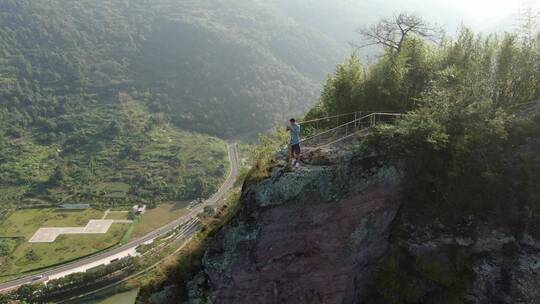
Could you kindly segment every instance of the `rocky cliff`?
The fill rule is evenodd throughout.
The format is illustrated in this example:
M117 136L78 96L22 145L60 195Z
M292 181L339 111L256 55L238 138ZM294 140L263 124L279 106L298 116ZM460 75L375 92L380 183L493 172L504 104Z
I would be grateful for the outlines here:
M243 206L236 218L216 236L204 259L204 270L191 285L191 302L234 303L353 303L363 293L370 276L378 261L388 250L389 227L399 208L399 176L396 168L383 166L373 158L356 156L351 149L340 151L325 151L311 154L308 162L312 164L292 171L282 164L273 168L268 178L256 183L246 182L241 199Z

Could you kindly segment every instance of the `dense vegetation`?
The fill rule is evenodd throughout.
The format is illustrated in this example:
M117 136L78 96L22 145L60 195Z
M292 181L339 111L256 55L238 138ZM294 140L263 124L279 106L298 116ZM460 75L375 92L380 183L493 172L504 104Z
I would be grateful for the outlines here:
M31 125L50 126L50 118L61 113L91 108L91 101L107 104L116 104L118 91L137 92L144 97L140 101L152 111L166 113L173 122L186 129L208 132L222 135L263 129L285 113L302 110L311 103L315 92L317 80L322 79L329 68L338 61L343 53L341 47L325 36L299 26L273 6L260 1L143 1L65 1L59 0L44 2L1 0L0 5L1 87L4 94L2 112L3 121L17 122L17 128Z
M446 97L452 100L460 99L467 103L489 100L495 108L507 109L513 105L532 101L540 98L540 78L539 74L540 50L540 37L525 41L512 34L483 36L474 34L471 30L464 28L458 34L456 39L444 39L437 47L417 37L409 37L401 51L387 50L378 62L364 71L356 54L352 55L348 61L338 66L334 75L328 78L320 100L316 107L309 112L308 117L315 117L356 111L379 110L408 111L432 104L431 100L437 100L439 96Z

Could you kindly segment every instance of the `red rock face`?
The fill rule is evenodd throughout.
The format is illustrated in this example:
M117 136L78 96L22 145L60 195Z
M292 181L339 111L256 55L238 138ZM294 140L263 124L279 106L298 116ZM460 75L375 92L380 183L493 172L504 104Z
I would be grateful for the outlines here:
M397 190L390 186L372 186L361 193L353 193L337 202L321 202L316 195L258 211L257 218L258 233L256 239L241 241L236 245L232 260L226 269L216 270L207 270L210 285L211 297L214 303L355 303L359 301L373 267L386 250L388 245L388 227L396 215L399 205ZM216 255L223 254L225 245L217 242L209 253L209 259ZM221 239L219 234L215 239Z

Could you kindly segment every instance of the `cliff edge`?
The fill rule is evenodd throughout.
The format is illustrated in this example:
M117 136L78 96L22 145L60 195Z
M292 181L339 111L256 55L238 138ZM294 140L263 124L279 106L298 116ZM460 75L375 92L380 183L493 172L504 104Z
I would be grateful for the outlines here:
M296 170L289 169L283 161L271 169L268 177L258 181L246 180L241 198L241 209L234 219L214 237L203 259L203 270L188 285L191 303L540 303L537 283L540 279L540 247L538 217L525 210L518 223L504 223L494 219L487 209L484 216L459 211L447 218L452 210L437 204L419 205L404 196L403 181L397 165L391 166L357 151L354 144L345 148L311 151L306 156L308 165ZM514 147L505 162L508 177L514 181L513 193L508 193L509 199L518 199L524 176L520 172L523 160L535 155L540 149L538 141L533 139L522 145Z

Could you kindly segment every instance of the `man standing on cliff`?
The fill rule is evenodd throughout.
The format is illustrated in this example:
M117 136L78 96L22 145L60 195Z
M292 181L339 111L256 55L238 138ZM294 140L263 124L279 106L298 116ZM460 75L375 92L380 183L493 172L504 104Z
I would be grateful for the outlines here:
M300 155L301 151L300 144L301 139L300 138L300 125L295 122L297 121L293 118L292 117L289 121L289 125L287 129L290 133L290 144L292 164L293 167L299 167L300 165Z

